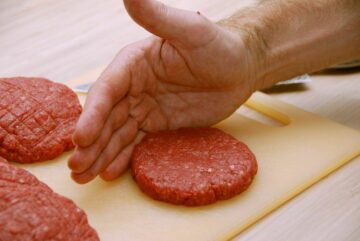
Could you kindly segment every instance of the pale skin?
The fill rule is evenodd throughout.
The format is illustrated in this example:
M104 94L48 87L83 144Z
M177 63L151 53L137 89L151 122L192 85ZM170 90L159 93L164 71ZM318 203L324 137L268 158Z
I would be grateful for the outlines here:
M184 127L210 126L228 117L255 91L300 74L311 72L332 65L360 58L360 1L352 0L295 0L291 1L279 0L268 1L255 7L242 10L233 16L218 23L213 23L200 13L175 9L154 0L123 0L129 15L140 25L155 36L132 44L122 49L113 61L101 75L89 92L82 114L77 124L73 138L76 148L68 163L72 172L71 176L77 183L86 183L98 176L107 181L114 180L127 170L134 147L147 132Z

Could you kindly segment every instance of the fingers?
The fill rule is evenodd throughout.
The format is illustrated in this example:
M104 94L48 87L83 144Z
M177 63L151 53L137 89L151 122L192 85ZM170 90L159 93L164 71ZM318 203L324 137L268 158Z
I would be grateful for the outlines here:
M134 98L129 98L131 109L129 113L139 124L140 125L143 123L147 116L149 112L151 112L157 105L156 101L151 97L149 95L145 94L139 101Z
M92 165L108 143L110 139L113 132L123 126L128 118L129 106L127 99L126 99L119 102L113 109L104 127L100 136L95 143L89 146L84 148L80 147L77 148L73 155L69 158L68 165L71 170L76 173L80 173L83 172L87 169Z
M102 130L113 107L126 95L129 90L131 78L130 70L126 65L128 56L127 56L126 51L121 51L114 61L109 65L89 91L83 111L78 121L73 137L73 141L77 146L84 147L88 146L94 143L97 138L99 137Z
M114 132L109 142L106 147L101 153L91 167L81 173L72 172L72 178L77 182L81 184L89 182L93 179L109 165L114 159L129 143L133 142L136 136L137 132L137 123L133 118L129 118L123 127Z
M130 144L120 153L117 156L114 160L100 175L101 178L106 181L110 181L115 179L122 175L127 169L129 165L132 153L135 146L135 145L139 143L144 136L146 134L143 132L139 132L134 142Z
M129 112L130 116L136 120L140 129L145 130L148 132L152 132L165 129L168 129L168 124L158 104L155 99L146 94L139 100L129 97L130 108L131 107Z
M209 33L212 35L216 34L213 27L211 29L212 23L198 12L187 11L169 7L155 0L124 0L125 6L130 16L140 25L150 32L165 39L177 41L183 44L192 46L202 44L204 37L208 38Z

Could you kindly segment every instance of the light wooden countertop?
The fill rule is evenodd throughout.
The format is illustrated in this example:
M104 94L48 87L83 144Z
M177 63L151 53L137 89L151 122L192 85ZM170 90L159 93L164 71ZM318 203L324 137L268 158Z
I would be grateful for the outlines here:
M80 0L76 1L68 0L57 1L43 0L24 1L20 0L0 0L0 76L43 76L56 81L62 81L77 77L90 70L109 63L118 50L127 44L149 35L128 18L121 0ZM360 240L360 159L359 157L340 169L295 198L239 235L235 240L239 241L250 240L322 240L351 241ZM312 75L313 81L305 86L270 92L275 97L353 128L360 130L360 68L350 71L328 71ZM219 0L202 1L198 0L166 0L172 6L200 11L211 19L216 20L228 15L243 6L251 4L253 0L236 1L232 0L223 1Z

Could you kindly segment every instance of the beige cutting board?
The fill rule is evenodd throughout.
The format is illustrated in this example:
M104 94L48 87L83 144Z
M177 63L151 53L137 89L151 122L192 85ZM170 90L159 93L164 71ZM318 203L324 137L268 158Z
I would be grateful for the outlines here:
M260 93L255 93L245 105L284 123L286 127L276 127L268 126L240 115L235 114L216 126L248 144L257 157L259 168L258 173L251 187L244 193L230 200L219 202L209 206L192 208L167 204L152 200L140 191L128 173L115 181L108 183L98 179L86 185L77 185L70 179L66 161L69 154L65 154L56 160L33 165L22 165L57 192L74 200L88 215L91 224L98 232L102 241L115 241L119 240L138 241L169 241L173 240L182 241L202 241L225 240L229 239L274 210L284 203L339 167L349 161L360 153L360 133L356 131L331 121L319 117Z

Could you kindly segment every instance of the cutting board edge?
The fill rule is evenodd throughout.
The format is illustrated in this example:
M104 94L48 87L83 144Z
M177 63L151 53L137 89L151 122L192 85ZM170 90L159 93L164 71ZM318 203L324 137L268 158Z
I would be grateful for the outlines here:
M248 229L256 223L261 221L264 218L268 216L274 211L282 207L289 202L297 197L308 189L315 185L329 176L342 167L349 163L356 158L360 156L360 145L359 149L355 151L348 156L339 161L329 168L324 170L320 175L316 176L312 179L310 179L301 186L295 189L291 192L285 197L277 202L254 217L251 218L248 223L247 223L233 231L229 231L224 237L219 239L219 241L230 241L236 237L240 234Z

